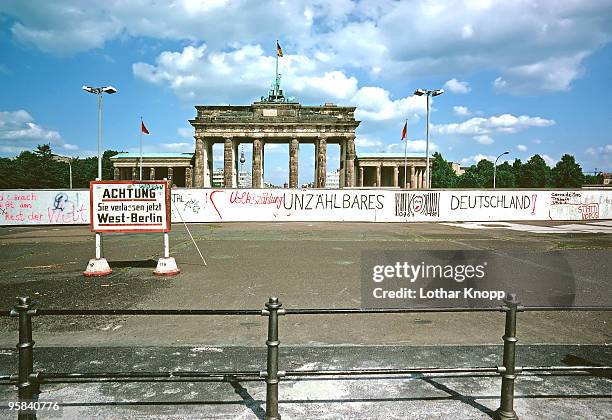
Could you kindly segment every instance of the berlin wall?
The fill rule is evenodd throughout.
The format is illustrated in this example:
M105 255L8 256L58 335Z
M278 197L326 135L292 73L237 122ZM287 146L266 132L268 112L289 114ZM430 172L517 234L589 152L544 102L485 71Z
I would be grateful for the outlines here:
M612 219L612 190L431 190L427 191L387 189L293 189L195 189L177 188L172 190L172 223L188 222L198 223L249 221L336 221L359 222L478 221L524 221L557 220L561 221ZM0 190L0 225L51 225L90 224L90 201L89 190Z

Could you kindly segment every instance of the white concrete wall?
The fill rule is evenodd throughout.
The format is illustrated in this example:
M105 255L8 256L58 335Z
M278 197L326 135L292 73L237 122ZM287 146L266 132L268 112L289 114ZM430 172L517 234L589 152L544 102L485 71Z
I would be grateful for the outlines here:
M477 190L405 191L384 189L302 190L267 189L189 189L177 188L172 191L172 221L176 223L182 220L193 223L205 222L260 221L348 221L371 222L450 221L520 221L612 219L612 190ZM0 225L32 225L89 224L89 190L14 190L0 192Z

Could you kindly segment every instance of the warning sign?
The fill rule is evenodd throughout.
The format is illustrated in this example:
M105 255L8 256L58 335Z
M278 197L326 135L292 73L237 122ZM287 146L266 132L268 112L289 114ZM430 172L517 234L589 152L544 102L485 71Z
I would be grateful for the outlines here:
M170 232L170 193L167 181L91 181L90 185L91 209L91 230L97 232Z

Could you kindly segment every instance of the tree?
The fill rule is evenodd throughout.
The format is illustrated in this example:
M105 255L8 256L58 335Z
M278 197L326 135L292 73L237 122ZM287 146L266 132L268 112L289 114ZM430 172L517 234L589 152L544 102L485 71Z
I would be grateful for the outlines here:
M4 189L15 188L19 181L14 162L14 159L0 158L0 189Z
M66 188L70 185L69 174L69 165L65 162L54 161L52 150L49 144L38 145L34 152L24 151L14 159L0 158L0 188L7 189L17 189ZM83 159L75 159L71 161L73 176L73 188L89 188L89 182L97 177L97 157L90 157ZM110 158L119 152L108 150L103 153L103 179L113 179L113 170Z
M477 173L475 165L470 166L463 174L459 176L456 183L456 187L461 188L484 188L484 179Z
M551 171L553 185L558 188L578 188L582 186L584 182L584 176L581 168L579 164L577 164L574 157L568 154L564 154L561 159Z
M587 174L584 175L584 184L589 185L602 185L603 183L603 175L600 171L599 173L594 173L593 175Z
M110 157L117 155L119 152L112 150L106 150L103 154L102 164L103 168L103 180L114 180L114 174L112 162L110 159Z
M518 186L522 188L545 188L551 186L551 180L550 169L542 157L537 154L531 157L528 162L522 165L518 180Z
M433 154L432 171L432 179L431 183L433 188L453 188L457 181L457 175L453 169L450 163L444 159L440 153L436 152Z
M496 177L496 188L516 188L516 183L513 166L511 166L508 162L504 162L497 166Z
M493 188L493 180L494 164L490 161L486 159L481 159L477 164L475 169L477 173L482 180L482 187L487 188Z
M52 155L52 153L51 148L49 143L41 145L37 145L37 147L35 151L34 149L34 153L42 158L49 159L51 159Z
M515 182L515 186L519 187L519 181L522 171L523 164L519 158L515 159L512 165L512 172L514 176Z

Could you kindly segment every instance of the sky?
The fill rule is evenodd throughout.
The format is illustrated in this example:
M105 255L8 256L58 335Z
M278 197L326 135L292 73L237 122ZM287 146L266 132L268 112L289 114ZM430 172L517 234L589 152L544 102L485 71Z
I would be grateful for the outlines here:
M92 156L97 154L97 100L80 86L114 86L119 93L103 96L103 149L138 152L141 116L151 134L143 137L144 152L194 152L193 130L187 120L195 117L195 105L248 105L266 95L274 78L277 38L285 54L278 62L285 94L305 105L334 104L357 107L357 154L371 152L404 152L401 134L405 119L408 123L408 152L424 154L426 98L412 95L417 88L446 90L431 101L430 151L438 151L448 160L466 165L510 151L504 158L526 160L537 152L552 166L566 153L574 155L584 171L612 171L612 53L612 0L512 1L464 0L433 1L343 0L328 1L168 0L85 0L2 0L0 8L0 156L10 157L48 142L55 153L70 156ZM266 147L265 180L279 184L288 180L288 145ZM300 152L300 183L311 182L314 169L313 145L302 145ZM328 171L339 167L339 149L328 148ZM214 148L215 167L222 167L222 144ZM251 148L244 147L248 170Z

